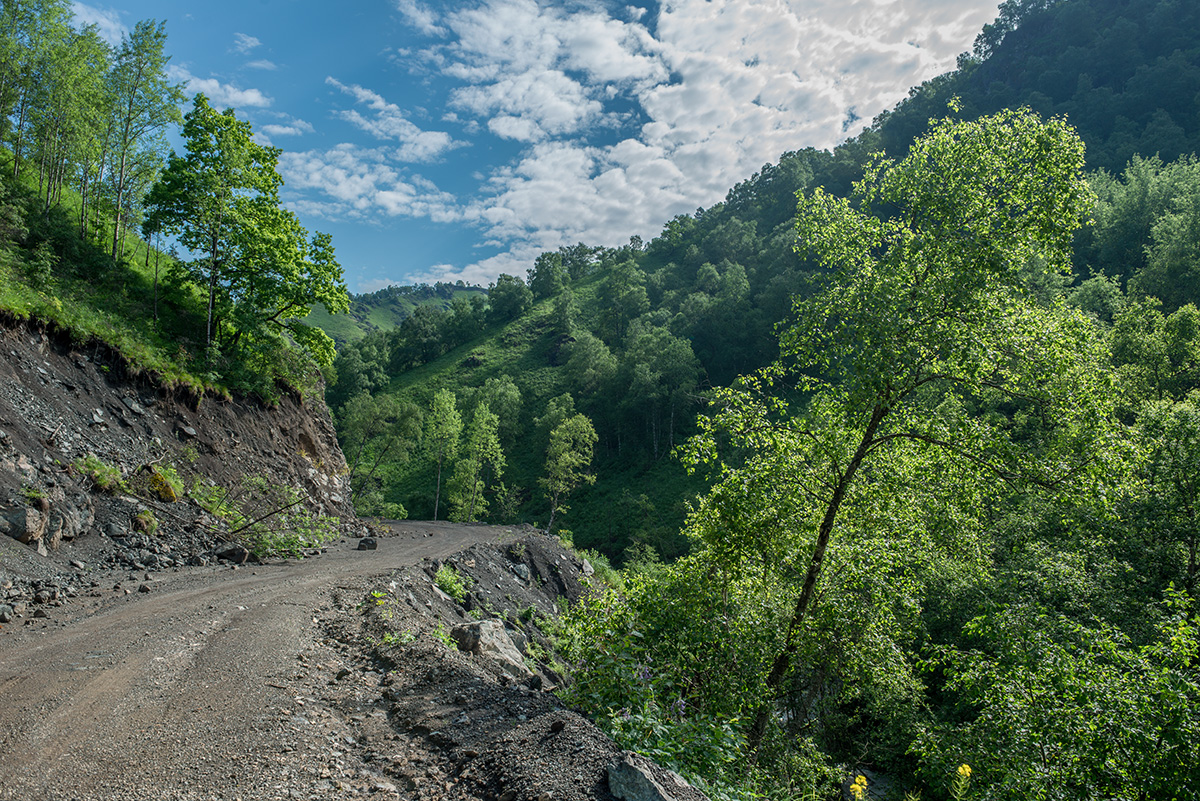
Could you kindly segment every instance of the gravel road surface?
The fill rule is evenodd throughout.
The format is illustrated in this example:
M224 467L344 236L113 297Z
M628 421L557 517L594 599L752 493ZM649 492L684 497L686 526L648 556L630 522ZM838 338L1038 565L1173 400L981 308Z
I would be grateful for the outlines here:
M198 568L151 577L110 574L91 596L54 610L51 617L0 629L0 799L15 801L154 799L242 799L310 798L328 786L328 797L399 798L399 794L353 763L353 743L337 743L338 712L321 703L322 688L334 683L339 653L323 636L317 617L330 614L333 592L367 585L368 579L430 557L445 557L474 543L497 540L506 528L406 522L393 525L396 536L380 538L377 551L357 551L353 539L334 544L321 558L277 564Z

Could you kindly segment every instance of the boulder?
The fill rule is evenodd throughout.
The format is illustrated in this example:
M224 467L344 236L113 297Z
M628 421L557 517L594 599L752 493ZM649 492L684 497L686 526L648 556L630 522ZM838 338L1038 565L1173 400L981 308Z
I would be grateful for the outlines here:
M0 510L0 515L7 525L6 532L12 537L22 543L29 544L39 542L47 532L48 516L40 510L29 507L19 507Z
M526 680L533 674L525 664L502 622L495 620L482 620L456 626L449 631L451 637L462 651L484 658L489 659L507 674L518 680Z
M250 558L251 554L249 550L240 544L234 543L226 543L214 549L211 553L215 558L232 562L236 564L243 564Z
M609 789L614 797L623 801L675 801L679 798L694 798L698 792L676 773L659 768L640 756L627 751L620 760L609 764L607 769Z

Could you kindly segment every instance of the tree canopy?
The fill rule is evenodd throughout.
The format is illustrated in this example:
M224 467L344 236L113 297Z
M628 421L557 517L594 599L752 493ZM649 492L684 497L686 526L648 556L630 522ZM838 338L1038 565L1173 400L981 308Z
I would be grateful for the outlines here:
M300 322L317 302L333 314L348 309L348 298L329 235L318 233L310 237L293 214L281 206L278 193L283 181L276 170L279 150L255 143L249 123L237 119L232 109L216 112L203 94L197 94L182 127L187 153L173 156L147 198L148 215L143 229L177 234L182 245L204 255L189 265L190 278L208 293L206 344L239 348L276 342L283 331L321 363L331 363L334 354L332 342L324 333Z

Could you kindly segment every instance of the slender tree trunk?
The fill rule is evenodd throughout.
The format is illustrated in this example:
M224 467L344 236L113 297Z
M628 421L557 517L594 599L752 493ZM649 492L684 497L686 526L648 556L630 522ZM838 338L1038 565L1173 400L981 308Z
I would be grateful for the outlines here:
M124 200L124 193L125 173L127 166L127 150L123 150L121 156L120 167L117 175L115 208L114 213L114 227L112 243L112 256L114 260L118 260L119 246L119 238L121 226L122 207Z
M154 296L153 307L154 320L158 322L158 301L159 295L158 291L159 281L159 269L160 249L156 249L154 263L154 287L153 292ZM160 241L161 246L161 237L159 237Z
M15 182L20 176L20 146L25 133L25 98L26 92L23 91L20 98L17 115L17 125L13 127L12 156L12 177Z
M82 174L80 180L80 203L79 226L79 233L81 240L86 239L87 224L86 226L88 201L88 192L90 173L86 161L82 169Z
M24 126L26 111L26 92L22 92L19 105L18 120L14 130L14 138L13 155L14 159L13 168L13 177L15 181L20 177L22 141L24 132Z
M786 632L783 649L776 657L766 681L766 697L758 709L748 737L748 742L751 752L757 752L769 721L775 695L791 667L791 661L798 646L797 638L810 610L831 534L841 506L858 470L875 440L875 434L890 408L881 404L875 407L854 455L834 487L825 510L803 585Z
M444 456L440 455L437 464L437 473L435 495L435 503L433 515L433 521L436 522L438 518L439 505L440 501L440 488L442 469L444 460Z
M554 520L557 509L558 494L556 492L551 498L551 511L549 520L547 526L546 531L547 535L552 533Z

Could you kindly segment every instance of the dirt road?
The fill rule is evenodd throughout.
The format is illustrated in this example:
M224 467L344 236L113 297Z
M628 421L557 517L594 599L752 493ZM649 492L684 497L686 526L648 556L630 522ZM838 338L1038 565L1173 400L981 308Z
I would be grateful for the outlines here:
M357 770L357 797L396 798L399 794L353 761L353 745L337 727L354 709L334 709L320 699L324 689L338 682L340 652L323 639L318 617L331 614L331 595L341 586L350 598L373 577L428 557L443 557L477 542L498 539L505 528L404 522L395 526L397 537L380 539L378 551L357 551L353 540L335 545L321 558L281 564L198 569L162 575L148 593L137 592L141 579L99 587L102 597L55 610L54 619L29 626L8 625L0 633L0 800L53 801L72 799L221 799L312 798L328 787L330 798L349 788L342 779Z

